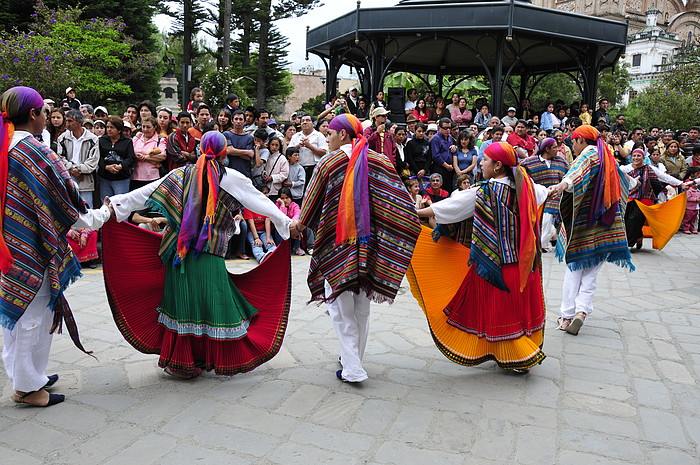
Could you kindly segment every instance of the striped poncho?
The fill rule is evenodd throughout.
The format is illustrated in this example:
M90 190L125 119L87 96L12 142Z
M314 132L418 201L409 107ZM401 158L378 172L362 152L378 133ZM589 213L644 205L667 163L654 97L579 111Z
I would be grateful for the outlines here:
M15 260L10 270L2 275L0 283L0 324L11 330L32 301L43 282L45 271L49 277L51 294L48 311L59 309L58 316L67 304L62 292L81 275L80 266L66 238L66 233L78 218L79 212L76 205L79 201L76 187L58 156L47 147L30 136L19 141L8 153L9 168L3 233L10 251Z
M535 183L548 187L555 185L562 181L569 168L568 163L562 158L557 156L550 160L550 166L538 155L536 155L525 159L519 164L527 170L528 175L532 178ZM543 212L558 216L560 196L554 195L547 199Z
M611 226L607 227L597 222L591 226L587 225L595 180L600 171L600 163L596 147L588 146L574 162L565 177L573 182L573 193L563 192L560 206L560 212L562 219L562 226L559 233L555 252L557 259L565 261L569 269L573 271L592 267L604 262L609 262L625 268L634 269L627 243L623 214L628 195L629 187L626 177L617 167L621 185L622 195Z
M313 301L332 300L344 291L359 293L363 290L374 302L393 302L411 258L420 230L420 224L413 204L398 175L387 158L370 150L367 156L368 162L370 227L370 237L368 241L352 241L335 246L339 202L349 158L341 148L325 156L318 164L306 192L299 222L316 230L316 239L308 277L308 282ZM324 283L327 279L333 291L327 300L324 296Z

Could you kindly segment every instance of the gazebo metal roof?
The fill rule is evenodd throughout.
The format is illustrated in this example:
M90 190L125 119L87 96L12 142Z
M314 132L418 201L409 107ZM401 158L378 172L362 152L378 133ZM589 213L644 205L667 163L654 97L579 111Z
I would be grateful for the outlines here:
M510 76L520 75L525 83L528 78L566 71L577 78L584 101L594 104L598 72L604 68L613 66L625 49L627 34L627 23L533 6L529 2L512 0L492 1L466 1L404 0L395 6L379 8L357 9L307 32L307 51L321 57L327 67L327 93L332 95L339 67L346 64L357 70L364 91L374 93L380 89L387 74L398 71L443 75L485 75L491 83L492 104L498 109L503 101L503 90ZM520 99L526 89L521 84Z

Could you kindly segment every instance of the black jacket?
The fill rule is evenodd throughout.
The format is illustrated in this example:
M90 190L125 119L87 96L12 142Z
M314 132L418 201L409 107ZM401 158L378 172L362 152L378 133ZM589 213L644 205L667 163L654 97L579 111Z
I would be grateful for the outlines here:
M135 154L132 140L122 135L113 145L110 139L106 134L99 138L99 143L100 157L98 167L98 172L99 176L107 180L114 181L128 179L131 175L136 162ZM115 154L122 161L119 162L123 168L118 174L112 174L105 169L107 165L117 163L109 159L115 159ZM110 155L110 151L115 153Z

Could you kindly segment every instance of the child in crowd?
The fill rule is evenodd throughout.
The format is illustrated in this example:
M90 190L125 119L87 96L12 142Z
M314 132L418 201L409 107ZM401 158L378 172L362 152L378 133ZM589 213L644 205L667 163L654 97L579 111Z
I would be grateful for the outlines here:
M299 162L299 147L289 147L286 151L286 155L289 165L289 174L287 179L282 185L290 189L292 201L301 207L302 203L306 180L306 174L304 169ZM315 240L315 234L309 227L304 232L306 240L306 250L308 254L312 254ZM304 251L299 246L299 251Z
M246 209L243 216L247 223L248 227L247 239L251 246L254 255L258 263L262 263L276 248L275 242L271 233L271 222L269 217L263 216ZM269 194L269 190L265 184L257 188L266 196Z
M301 207L305 183L305 171L299 163L299 147L290 147L286 149L286 155L289 166L289 171L288 178L283 183L283 187L290 188L292 201Z
M274 136L269 139L267 144L270 154L265 165L262 175L264 181L266 182L270 192L270 199L276 201L278 197L278 192L283 186L283 182L288 178L289 172L289 165L287 159L281 152L282 143L278 137Z
M408 192L410 196L414 203L416 210L427 207L426 206L429 201L429 198L424 197L421 193L421 187L419 181L416 179L408 179L405 184ZM420 218L421 224L434 228L436 225L434 218Z
M287 187L282 187L279 192L279 197L276 202L279 209L288 217L293 220L298 220L301 210L299 205L292 201L291 190ZM304 250L300 247L301 243L300 239L296 239L292 238L291 241L292 253L293 253L299 256L304 256L305 254ZM281 241L281 238L277 237L277 241Z
M265 169L265 165L269 157L270 152L267 147L268 135L265 129L261 128L255 131L253 135L254 139L254 156L251 162L251 166L252 180L255 187L266 186L266 182L263 178L263 173Z
M686 191L687 198L686 211L682 225L683 232L686 234L698 234L697 228L698 212L700 208L700 190L694 183ZM700 177L700 167L690 166L687 170L688 179L685 181L694 180Z

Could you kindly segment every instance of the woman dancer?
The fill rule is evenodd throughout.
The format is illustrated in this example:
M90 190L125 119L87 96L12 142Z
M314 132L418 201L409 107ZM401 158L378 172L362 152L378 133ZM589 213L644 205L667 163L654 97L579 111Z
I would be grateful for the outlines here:
M229 275L224 260L230 236L235 228L234 216L239 202L247 209L270 217L284 240L295 223L281 212L240 173L222 166L227 146L225 137L217 131L211 131L202 136L200 157L197 163L173 170L164 178L127 194L110 198L118 222L126 220L131 212L146 207L162 213L168 219L168 227L162 236L126 224L121 226L111 222L104 228L104 265L106 286L117 325L128 341L141 352L160 354L159 364L167 373L180 378L194 378L204 370L213 370L218 374L229 375L250 370L273 357L279 349L284 334L289 306L291 269L288 242L267 260L265 264L243 275ZM137 282L134 276L134 269L142 270ZM128 243L134 250L127 254Z
M541 350L545 320L545 311L539 258L537 208L547 197L547 189L532 182L522 167L517 166L517 158L513 147L503 142L496 142L486 147L481 167L485 181L417 212L422 217L434 216L439 224L452 224L473 217L473 230L470 249L446 238L433 243L428 229L424 228L416 248L408 275L412 291L425 311L433 337L439 349L453 362L472 366L492 359L502 368L524 373L544 359L545 355ZM439 285L434 279L434 263L442 263L445 269L464 271L442 274Z

